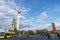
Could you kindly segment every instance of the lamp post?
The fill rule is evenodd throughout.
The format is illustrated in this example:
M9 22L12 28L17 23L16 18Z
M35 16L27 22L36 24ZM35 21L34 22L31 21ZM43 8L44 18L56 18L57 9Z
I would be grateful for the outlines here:
M30 22L28 22L28 34L29 36L29 32Z

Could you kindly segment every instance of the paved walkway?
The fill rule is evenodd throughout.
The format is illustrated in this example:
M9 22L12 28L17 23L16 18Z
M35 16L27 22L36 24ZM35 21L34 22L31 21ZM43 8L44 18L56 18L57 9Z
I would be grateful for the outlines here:
M39 37L18 37L7 39L0 39L1 40L48 40L48 37L46 36L41 37L43 36L37 36Z
M32 36L34 37L30 36L26 36L20 37L21 36L13 38L7 39L0 39L1 40L49 40L48 37L49 36ZM49 39L52 40L60 40L58 39Z

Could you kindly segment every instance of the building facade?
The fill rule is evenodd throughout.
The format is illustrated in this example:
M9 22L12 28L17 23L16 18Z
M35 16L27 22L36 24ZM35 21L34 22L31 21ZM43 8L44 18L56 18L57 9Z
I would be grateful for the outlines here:
M52 31L55 32L56 30L55 23L52 23Z

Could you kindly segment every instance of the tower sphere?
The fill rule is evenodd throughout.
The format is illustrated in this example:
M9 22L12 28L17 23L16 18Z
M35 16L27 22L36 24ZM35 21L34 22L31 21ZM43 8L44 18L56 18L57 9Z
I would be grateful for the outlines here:
M19 7L17 11L19 13L21 13L21 11Z

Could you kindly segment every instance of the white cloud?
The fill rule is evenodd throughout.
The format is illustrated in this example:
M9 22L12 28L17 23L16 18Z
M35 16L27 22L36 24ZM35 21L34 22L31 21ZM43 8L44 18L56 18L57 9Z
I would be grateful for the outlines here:
M2 29L0 29L0 32L4 32L4 30Z
M0 0L0 11L5 13L7 16L7 14L10 15L14 15L12 16L17 15L17 7L18 8L15 2L13 1L15 0L9 0L3 1L5 0ZM21 13L24 14L28 13L30 10L29 8L21 7ZM24 16L21 15L22 19ZM15 8L16 10L14 10Z
M20 18L26 19L27 18L21 15Z
M17 8L19 7L16 5L16 3L14 2L14 0L0 0L0 21L1 23L0 24L5 24L6 23L7 26L9 24L11 23L12 18L15 16L17 17ZM30 8L21 7L21 14L25 14L28 13L31 9ZM22 15L20 15L20 18L23 18L24 19L26 18L25 16ZM3 21L5 22L3 23ZM30 24L32 24L31 22ZM6 22L7 22L7 23Z
M15 4L14 0L7 0L9 6L16 9L17 7L16 2Z
M3 18L10 19L12 17L6 16Z
M24 21L19 22L24 25L25 25L29 26L27 25L32 26L34 25L32 21L28 20L24 20Z
M53 21L55 24L56 30L60 30L60 17L58 18L54 21ZM47 24L43 25L43 28L45 28L49 30L50 32L52 29L52 23Z
M2 5L0 4L0 11L3 12L7 12L5 14L11 13L9 14L11 14L15 13L16 15L16 11L12 9L10 5L8 5L8 2L7 2L3 0L4 1L0 1L0 3L3 3ZM11 2L10 4L12 5ZM6 5L6 3L7 3L7 4ZM15 5L15 4L14 3L14 5Z
M8 9L8 13L9 13L13 15L17 15L17 11L12 9Z
M3 0L0 0L0 5L5 4L7 3Z
M50 32L52 29L52 23L48 24L45 24L43 28L45 28L49 30ZM55 24L56 30L60 30L60 23L56 22L54 22Z
M5 16L5 13L4 12L0 12L0 17Z
M15 9L17 9L17 6L16 3L13 0L7 0L8 1L0 0L0 10L1 12L0 12L2 16L4 16L8 14L8 15L17 15L17 11L16 10L14 10L14 7L15 7ZM30 9L29 8L21 7L21 13L27 13ZM21 15L22 18L24 18L24 16ZM4 12L4 13L1 13L1 12ZM4 15L4 14L6 14ZM16 7L15 6L16 6ZM12 8L13 7L13 8Z
M29 8L22 7L21 9L21 13L24 14L28 13L28 12L32 10Z
M43 19L47 17L47 16L46 12L42 12L40 16L38 17L42 19Z
M54 21L56 29L59 30L60 30L60 17L59 17L55 20L57 21Z
M10 25L11 23L12 18L15 17L17 18L17 9L18 7L14 1L15 0L0 0L0 24L2 25L6 24L7 26ZM26 19L26 17L22 15L26 14L32 10L29 8L21 7L21 13L20 18L24 19ZM24 24L25 25L26 24L27 26L27 23L22 22L24 23L22 23L21 21L22 26ZM30 20L30 25L32 25L33 24ZM24 20L23 19L23 21L24 21ZM27 20L25 20L25 21L26 21ZM9 26L9 27L10 27L11 26Z
M58 22L60 22L60 17L59 17L55 20Z
M47 17L47 16L46 12L42 12L39 16L38 14L37 21L39 23L44 23L46 21L44 21Z
M60 25L60 17L58 17L54 22L57 29L58 29L58 28Z
M52 24L45 24L44 27L45 28L49 31L53 30L52 29Z
M50 24L45 24L45 28L47 28L52 25Z

